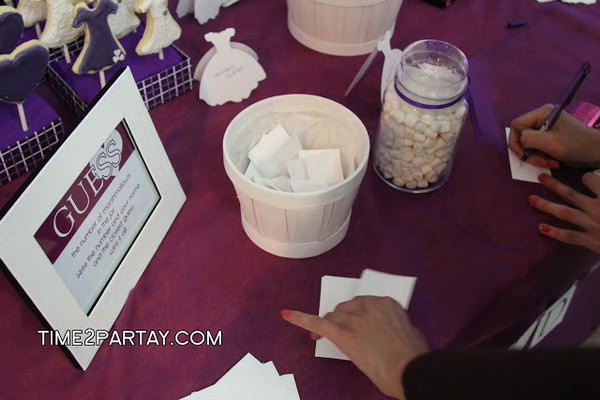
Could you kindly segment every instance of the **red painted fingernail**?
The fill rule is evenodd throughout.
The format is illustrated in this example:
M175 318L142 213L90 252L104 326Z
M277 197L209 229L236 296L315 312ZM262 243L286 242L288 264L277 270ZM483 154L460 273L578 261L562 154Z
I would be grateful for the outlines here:
M540 224L538 227L538 230L542 233L546 234L550 232L550 227L548 225L544 224Z
M286 309L282 309L280 312L280 315L283 317L288 317L291 313L291 311Z
M528 197L528 202L530 205L535 207L537 205L538 201L537 197L532 195Z
M542 183L544 183L548 181L549 177L548 175L543 173L538 176L538 180Z

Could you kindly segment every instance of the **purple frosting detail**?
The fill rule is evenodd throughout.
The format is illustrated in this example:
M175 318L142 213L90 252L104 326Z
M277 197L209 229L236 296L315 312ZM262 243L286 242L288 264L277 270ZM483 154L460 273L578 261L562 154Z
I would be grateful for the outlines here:
M109 14L117 13L118 5L111 0L100 0L97 6L91 10L86 8L79 8L73 23L73 27L78 27L85 23L87 26L86 39L89 43L88 46L84 47L85 53L80 54L81 60L79 67L79 72L84 73L92 73L108 68L124 58L124 53L121 47L113 35L108 24L107 18Z
M18 53L14 59L4 60L0 61L0 100L12 103L21 103L25 101L38 84L47 67L49 56L49 52L47 48L41 45L33 45Z
M0 54L6 54L13 51L24 30L24 23L21 14L17 12L6 12L1 14L0 15Z

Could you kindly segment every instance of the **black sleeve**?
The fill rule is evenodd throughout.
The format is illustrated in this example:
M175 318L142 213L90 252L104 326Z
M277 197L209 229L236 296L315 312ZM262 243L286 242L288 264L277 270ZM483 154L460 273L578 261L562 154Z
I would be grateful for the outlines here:
M495 399L510 400L518 400L587 399L600 400L600 349L568 349L562 350L545 349L524 351L483 350L463 351L435 351L418 357L407 366L403 376L403 382L407 400L453 399L468 400L491 400Z

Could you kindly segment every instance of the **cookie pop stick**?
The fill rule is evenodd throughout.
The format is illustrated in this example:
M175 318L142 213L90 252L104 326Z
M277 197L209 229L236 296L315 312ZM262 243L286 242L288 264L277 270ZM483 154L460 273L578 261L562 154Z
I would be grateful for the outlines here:
M99 73L100 87L104 87L105 81L104 71L125 58L125 52L123 48L112 32L108 22L108 16L117 12L118 5L111 0L99 0L96 7L91 9L84 3L78 3L75 7L74 12L75 16L73 24L74 28L85 24L85 39L83 48L72 68L73 72L80 74L84 74Z
M67 43L62 47L63 54L65 58L65 60L67 64L71 64L72 63L72 59L71 58Z
M29 129L25 113L22 103L17 103L18 113L19 113L20 121L22 128L23 131L28 131Z
M0 55L0 100L11 103L16 103L23 131L28 131L28 126L23 103L34 90L47 67L49 56L49 51L39 40L32 40L22 44L9 54Z

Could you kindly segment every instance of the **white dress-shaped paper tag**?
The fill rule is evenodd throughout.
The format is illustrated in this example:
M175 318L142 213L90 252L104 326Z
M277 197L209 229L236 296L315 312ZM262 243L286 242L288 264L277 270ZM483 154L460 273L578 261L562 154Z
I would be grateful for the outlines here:
M249 97L250 93L257 87L259 82L266 78L266 73L258 62L249 54L241 50L232 48L229 41L235 34L235 28L229 28L219 33L209 33L205 35L205 39L213 43L216 49L216 53L210 60L202 76L201 80L199 97L211 106L221 105L229 101L238 102Z
M205 70L210 60L216 53L215 47L211 47L211 49L201 58L196 67L194 73L193 78L200 81ZM248 46L242 43L236 42L230 42L231 48L236 49L243 51L247 53L251 56L257 61L260 60L256 52Z
M390 40L393 32L390 29L379 42L377 46L378 50L382 52L385 58L382 73L380 93L382 104L384 97L385 91L388 86L394 79L397 68L401 60L402 55L402 51L398 49L391 49Z

